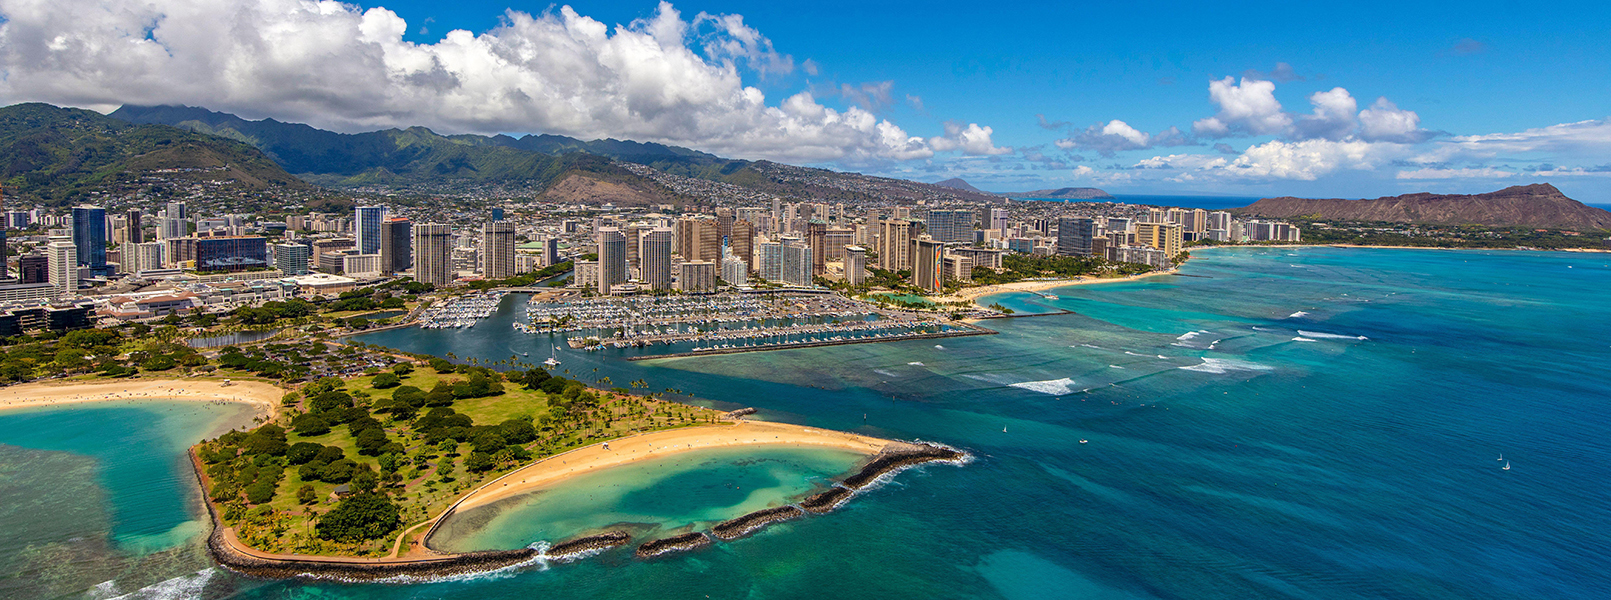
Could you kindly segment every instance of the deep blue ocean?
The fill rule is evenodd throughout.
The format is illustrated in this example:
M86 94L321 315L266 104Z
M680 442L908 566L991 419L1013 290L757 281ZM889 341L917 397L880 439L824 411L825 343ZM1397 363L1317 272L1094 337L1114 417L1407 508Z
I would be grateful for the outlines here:
M364 585L246 580L181 562L133 565L105 576L119 593L143 587L142 597L243 598L708 598L1309 599L1603 599L1611 582L1611 419L1605 416L1611 392L1610 254L1314 248L1237 248L1202 251L1175 276L1058 289L1056 301L1021 293L993 298L1022 313L1066 309L1073 314L988 321L998 335L638 362L620 360L632 350L557 353L573 376L648 380L651 389L676 388L708 405L759 407L759 417L898 438L936 440L967 449L978 457L966 466L933 465L908 472L828 515L791 522L747 539L657 561L637 561L625 550L581 560L437 583ZM501 359L517 351L548 357L551 338L512 334L520 300L512 297L495 317L469 330L397 330L367 335L361 340L422 352ZM0 440L18 457L46 451L65 468L87 469L108 458L89 440L34 449L15 421L28 417L28 429L92 426L61 410L48 415L0 413ZM104 478L82 494L106 499L81 507L88 527L120 531L95 509L127 521L141 515L116 511L126 481ZM23 480L0 469L0 494L27 494L62 483L45 475ZM87 587L57 588L61 597L108 597ZM140 508L161 514L197 508L181 501ZM13 529L35 517L9 510L0 524ZM169 449L128 445L128 454L161 454ZM195 537L175 547L199 548Z

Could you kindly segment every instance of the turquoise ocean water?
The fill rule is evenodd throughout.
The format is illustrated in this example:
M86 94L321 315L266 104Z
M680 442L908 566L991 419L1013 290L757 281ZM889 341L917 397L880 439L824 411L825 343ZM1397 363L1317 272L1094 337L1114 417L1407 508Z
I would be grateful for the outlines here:
M1175 277L1059 289L1057 301L1019 293L995 298L1020 312L1068 309L1075 314L990 321L1000 335L640 362L620 360L636 350L557 353L572 376L649 380L652 389L674 388L723 407L757 406L761 417L898 438L939 440L976 453L973 464L912 470L832 514L787 523L747 539L648 563L619 551L580 561L428 584L352 585L290 581L255 582L213 573L199 586L193 564L128 566L117 581L167 580L143 593L153 597L312 598L895 598L1247 599L1251 598L1582 599L1607 597L1611 559L1611 420L1604 416L1611 393L1610 255L1596 254L1307 248L1204 250ZM509 333L519 305L514 297L494 318L470 330L399 330L367 335L363 341L430 353L500 359L519 351L546 358L551 338ZM664 506L627 491L600 495L599 510L681 518L705 509L686 500L725 482L673 475L649 485ZM129 497L115 480L77 490L86 527L104 529ZM513 546L542 533L546 516L515 506L484 518L526 522L523 533L482 536L475 543ZM86 469L105 457L74 446L26 450L51 453L52 469ZM63 420L11 426L21 415L0 413L0 442L29 449L17 432L60 426ZM63 484L54 476L20 480L8 473L6 496ZM21 510L0 517L9 529L29 525ZM797 464L766 481L810 476ZM734 502L738 495L715 494L714 504ZM175 523L193 518L180 502Z

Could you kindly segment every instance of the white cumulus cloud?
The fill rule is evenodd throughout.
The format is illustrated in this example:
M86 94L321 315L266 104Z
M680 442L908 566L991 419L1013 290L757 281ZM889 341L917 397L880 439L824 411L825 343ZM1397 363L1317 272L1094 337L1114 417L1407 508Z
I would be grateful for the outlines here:
M1313 93L1309 99L1314 109L1312 114L1300 117L1295 124L1297 137L1304 139L1317 138L1332 140L1341 140L1352 134L1356 124L1355 112L1357 108L1357 102L1347 90L1341 87L1336 87L1331 90Z
M1269 81L1243 78L1239 85L1233 76L1210 82L1210 98L1220 109L1215 116L1195 122L1192 129L1195 134L1204 137L1225 137L1238 133L1257 135L1279 134L1284 133L1291 127L1292 120L1274 97L1275 84Z
M994 146L992 140L993 128L986 126L982 127L973 123L964 126L959 123L946 122L944 135L930 138L927 143L936 151L960 150L966 155L998 155L1010 153L1012 148Z
M1359 117L1361 127L1359 137L1368 141L1379 141L1403 143L1416 143L1424 141L1430 137L1431 133L1419 128L1419 117L1415 112L1400 109L1385 97L1380 97L1370 107L1360 112Z
M975 155L1004 153L990 142L991 128L972 124L927 141L859 106L840 111L818 103L811 94L795 94L773 105L759 88L744 84L745 71L764 78L793 72L796 63L737 15L700 14L689 20L663 1L652 16L612 27L563 6L537 15L510 9L498 26L479 34L459 29L428 45L403 40L408 24L391 10L327 1L297 0L155 0L140 2L93 0L0 0L0 102L39 101L107 110L122 104L190 104L257 117L270 116L348 132L420 124L449 133L545 132L588 138L613 137L684 145L731 156L814 162L923 159L950 148ZM857 102L887 104L887 87L854 88ZM802 69L814 73L818 66L806 60Z
M1121 120L1112 120L1104 124L1100 123L1075 133L1070 137L1056 142L1058 147L1066 150L1077 148L1095 151L1102 156L1113 157L1116 152L1164 147L1190 145L1194 143L1190 138L1177 128L1171 127L1154 135L1139 130Z

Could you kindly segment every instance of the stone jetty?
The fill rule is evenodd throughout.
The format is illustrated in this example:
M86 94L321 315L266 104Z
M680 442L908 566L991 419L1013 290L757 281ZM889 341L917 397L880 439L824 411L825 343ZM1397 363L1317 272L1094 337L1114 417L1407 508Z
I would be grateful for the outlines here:
M966 453L950 448L929 444L891 443L857 473L843 480L840 484L852 490L861 490L885 474L927 462L944 461L959 461L967 457Z
M708 535L702 532L692 532L647 542L638 547L635 554L639 559L650 559L667 553L688 551L709 545L713 542Z
M835 486L826 491L809 497L800 503L800 507L812 513L823 514L830 512L849 499L855 492L847 488Z
M626 532L622 531L612 531L601 534L572 539L552 546L544 554L550 558L562 558L592 551L612 548L627 544L632 537Z
M784 506L756 511L728 521L723 522L712 528L712 534L724 541L731 541L751 534L776 523L797 518L805 514L801 508L794 506Z

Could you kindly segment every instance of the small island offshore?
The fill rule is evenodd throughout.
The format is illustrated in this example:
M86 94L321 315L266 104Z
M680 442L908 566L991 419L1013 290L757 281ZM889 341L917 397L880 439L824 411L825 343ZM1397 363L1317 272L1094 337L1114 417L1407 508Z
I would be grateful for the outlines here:
M430 540L438 525L458 511L495 502L578 475L637 461L704 449L770 445L815 446L853 451L867 457L859 469L798 504L768 508L713 527L715 539L733 541L782 520L826 512L880 478L904 468L932 461L962 462L965 453L937 445L906 443L803 426L745 420L743 411L728 413L623 392L598 390L539 368L506 373L437 358L420 365L402 358L382 372L345 379L324 377L285 393L255 429L233 431L195 445L189 453L214 527L206 545L219 564L248 576L369 580L403 576L432 577L491 570L543 558L571 557L635 542L623 531L594 531L550 546L458 553L433 550ZM257 399L274 394L268 383L213 381L201 385L152 383L138 389L168 397L232 398L248 385ZM701 543L689 544L685 534L664 540L639 540L638 557L649 558L710 543L710 537L698 532Z

